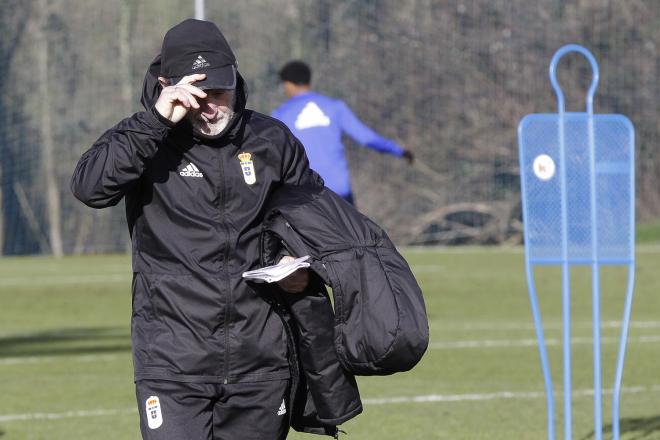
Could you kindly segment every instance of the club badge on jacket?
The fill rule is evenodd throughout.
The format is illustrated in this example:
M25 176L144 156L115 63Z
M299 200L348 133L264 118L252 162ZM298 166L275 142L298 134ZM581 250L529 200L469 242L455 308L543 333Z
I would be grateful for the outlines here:
M256 176L255 171L254 164L251 158L251 154L243 152L244 153L239 154L238 157L240 161L241 166L245 182L249 185L253 185L256 181Z

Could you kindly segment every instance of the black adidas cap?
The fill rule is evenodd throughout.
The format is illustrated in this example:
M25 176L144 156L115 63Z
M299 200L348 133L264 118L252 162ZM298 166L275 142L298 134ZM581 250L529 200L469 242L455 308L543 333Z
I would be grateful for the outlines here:
M167 78L171 84L176 84L185 76L195 74L206 74L205 80L194 82L195 86L205 90L222 89L234 89L236 85L236 59L227 41L217 26L211 22L192 19L187 19L169 30L164 37L161 53L161 76Z

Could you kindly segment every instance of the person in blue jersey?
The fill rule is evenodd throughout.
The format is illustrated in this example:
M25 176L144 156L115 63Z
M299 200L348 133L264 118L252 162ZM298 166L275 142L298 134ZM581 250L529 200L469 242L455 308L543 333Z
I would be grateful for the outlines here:
M381 136L362 122L342 100L331 98L315 92L311 89L311 68L303 61L290 61L283 66L279 72L285 93L289 99L273 111L272 116L285 123L304 146L312 169L319 173L324 180L326 186L351 203L354 203L347 160L341 135L346 134L359 144L381 152L404 158L410 163L415 159L412 152L403 148L394 141Z

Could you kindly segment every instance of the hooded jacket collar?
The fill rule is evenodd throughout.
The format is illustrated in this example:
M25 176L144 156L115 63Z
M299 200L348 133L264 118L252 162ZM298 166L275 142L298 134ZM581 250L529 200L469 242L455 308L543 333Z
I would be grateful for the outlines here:
M194 129L190 123L185 119L176 125L175 130L183 135L191 136L197 140L204 143L221 143L226 140L234 138L241 132L243 124L242 122L245 117L245 110L248 93L247 86L242 76L237 71L236 101L234 112L234 116L225 129L219 134L215 136L208 136ZM144 78L141 102L146 111L151 111L161 92L162 88L158 80L161 69L161 56L159 53L149 66Z

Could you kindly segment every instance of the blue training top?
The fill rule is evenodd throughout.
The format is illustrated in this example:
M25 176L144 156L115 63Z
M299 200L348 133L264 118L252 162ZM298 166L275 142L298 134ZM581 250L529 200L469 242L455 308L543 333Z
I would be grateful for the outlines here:
M361 122L343 101L327 97L310 91L291 98L273 111L272 116L284 122L303 145L305 149L310 162L310 167L320 174L325 181L325 185L341 196L346 196L352 193L351 188L349 170L341 138L343 132L362 146L366 146L381 152L401 156L404 150L393 141L383 137Z

